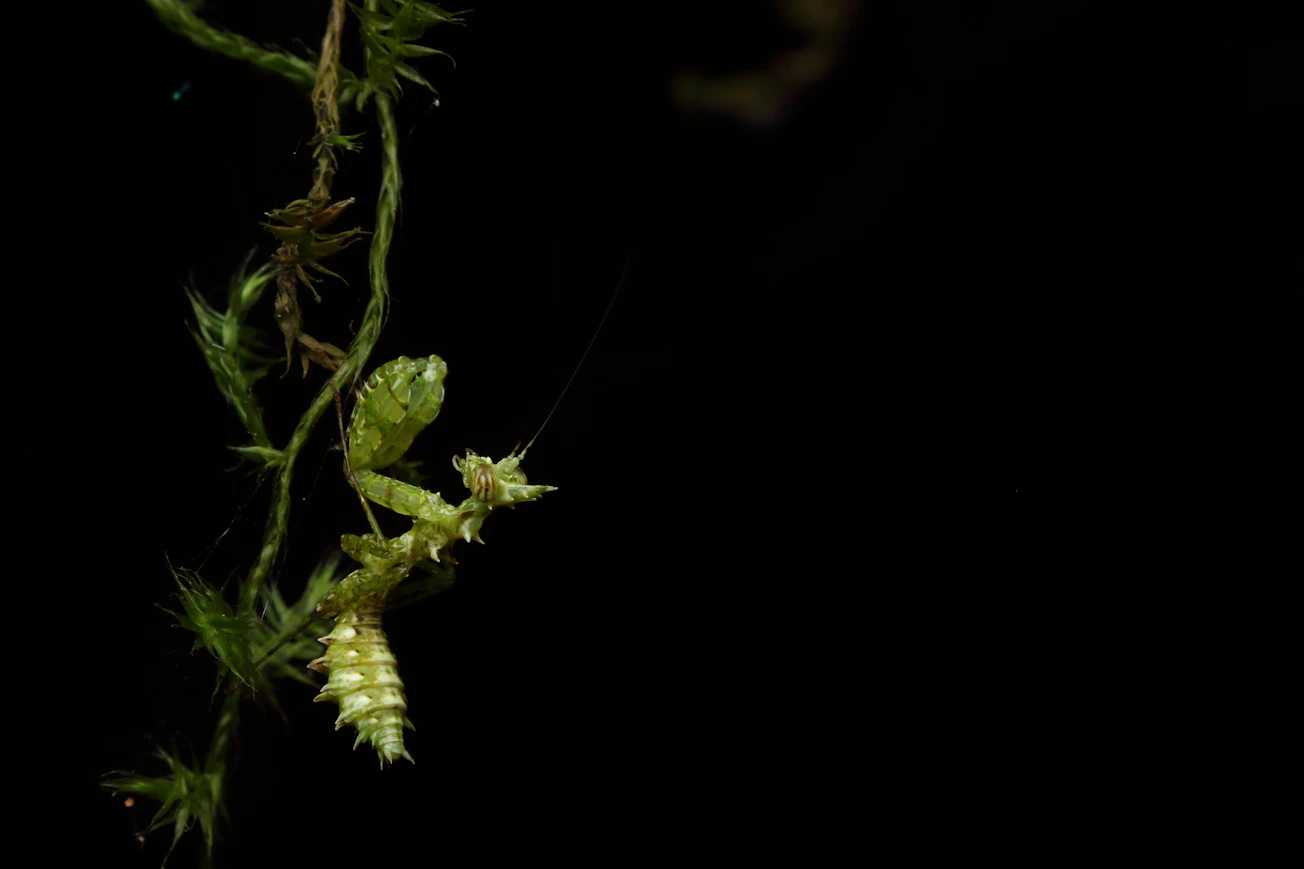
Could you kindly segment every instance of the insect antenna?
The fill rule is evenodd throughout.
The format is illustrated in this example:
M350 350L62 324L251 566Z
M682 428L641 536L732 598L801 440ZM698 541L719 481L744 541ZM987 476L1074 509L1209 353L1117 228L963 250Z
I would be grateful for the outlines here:
M400 156L400 160L412 142L416 128L421 124L433 109L440 107L441 103L437 94L428 105L425 110L411 127L404 138Z
M626 260L619 280L606 308L585 350L552 408L547 415L543 423L520 454L523 457L546 426L564 398L580 369L586 360L607 320L626 278L629 266L632 260L632 253Z

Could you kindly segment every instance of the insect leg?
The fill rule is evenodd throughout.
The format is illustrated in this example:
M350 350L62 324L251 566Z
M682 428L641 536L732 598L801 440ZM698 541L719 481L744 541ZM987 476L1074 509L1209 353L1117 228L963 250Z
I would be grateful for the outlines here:
M419 487L367 470L356 471L361 494L370 500L403 515L436 522L455 512L454 508L442 499L439 493L433 493Z

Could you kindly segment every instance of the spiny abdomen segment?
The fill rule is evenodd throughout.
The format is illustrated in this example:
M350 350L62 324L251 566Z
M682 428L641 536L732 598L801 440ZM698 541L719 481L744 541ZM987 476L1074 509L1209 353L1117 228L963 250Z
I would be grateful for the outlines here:
M380 624L382 608L378 606L362 606L357 609L339 614L332 632L319 640L327 646L326 654L307 665L311 668L328 675L327 684L313 702L332 700L340 706L336 730L349 723L359 732L353 748L365 740L372 744L380 756L382 765L402 757L412 760L403 743L403 726L413 727L405 714L407 706L396 662Z

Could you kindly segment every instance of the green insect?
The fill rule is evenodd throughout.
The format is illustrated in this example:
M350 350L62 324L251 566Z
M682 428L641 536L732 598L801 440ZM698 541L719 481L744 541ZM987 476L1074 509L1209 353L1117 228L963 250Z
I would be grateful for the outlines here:
M335 729L349 723L359 731L354 747L368 740L378 752L382 766L401 757L412 760L403 743L403 728L412 726L406 715L407 703L395 660L380 624L385 609L421 598L452 583L450 547L459 540L480 542L479 528L495 508L534 500L556 487L528 484L520 465L525 450L497 462L468 450L465 456L452 459L471 495L454 507L436 494L378 473L401 458L419 433L435 419L442 403L447 365L434 355L420 359L400 358L381 366L367 380L355 405L348 430L345 470L355 481L360 496L413 519L413 528L397 538L386 539L368 510L374 533L342 536L343 551L363 565L334 587L316 608L319 616L336 620L334 631L321 639L328 651L307 666L328 675L327 684L314 701L332 700L341 706Z

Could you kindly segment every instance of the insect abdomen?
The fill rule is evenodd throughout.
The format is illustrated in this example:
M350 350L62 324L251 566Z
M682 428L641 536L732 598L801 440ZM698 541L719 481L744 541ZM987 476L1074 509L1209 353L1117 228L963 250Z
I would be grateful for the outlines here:
M403 743L403 726L412 726L405 716L407 704L394 655L380 626L382 607L371 605L338 614L333 632L320 639L327 647L326 654L310 663L309 667L328 674L328 682L314 701L332 700L341 706L335 729L348 724L359 730L355 748L365 740L374 746L381 758L381 764L403 757L412 760Z

